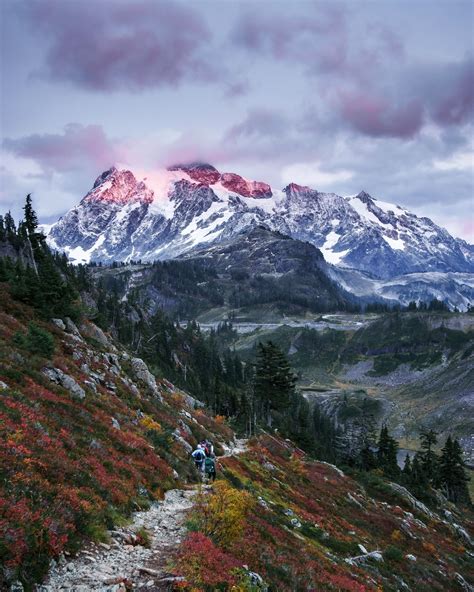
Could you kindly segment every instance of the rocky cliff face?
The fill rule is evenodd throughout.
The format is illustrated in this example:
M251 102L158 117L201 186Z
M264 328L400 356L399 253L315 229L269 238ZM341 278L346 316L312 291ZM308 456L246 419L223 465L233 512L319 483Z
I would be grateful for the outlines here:
M245 179L234 173L221 173L209 164L178 165L157 173L152 178L138 179L131 171L112 168L100 175L91 190L78 205L52 226L48 239L51 246L66 251L71 260L79 262L169 259L190 251L200 245L218 242L235 235L245 228L264 223L270 228L318 247L329 263L365 272L375 277L385 279L408 273L429 272L474 272L473 246L455 238L427 218L420 218L401 207L375 199L363 191L352 197L344 197L291 183L281 191L271 188L267 183Z

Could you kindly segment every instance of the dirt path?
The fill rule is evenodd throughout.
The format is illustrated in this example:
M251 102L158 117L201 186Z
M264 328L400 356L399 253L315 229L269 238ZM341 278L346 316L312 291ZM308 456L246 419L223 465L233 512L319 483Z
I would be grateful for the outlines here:
M45 584L37 587L37 591L48 592L62 591L79 592L97 591L106 592L116 592L125 591L125 581L134 587L147 592L170 589L172 575L165 570L171 551L179 545L185 533L184 523L187 511L193 506L193 497L198 493L198 487L187 490L171 490L166 493L163 501L154 504L149 510L135 513L132 524L127 527L111 531L112 541L111 545L97 544L88 544L74 559L64 561L51 571ZM130 538L140 527L146 527L150 534L151 542L150 548L129 544Z
M181 490L177 489L166 492L164 500L153 504L149 510L135 513L129 526L111 531L111 544L91 543L86 546L73 558L64 558L51 570L45 584L36 587L36 592L54 592L58 591L79 592L125 592L127 586L146 592L171 590L176 579L166 569L172 551L178 547L186 532L184 524L187 512L193 505L193 499L201 489L208 489L206 485ZM145 527L150 534L151 544L149 548L139 545L130 544L133 536L140 527ZM240 454L246 450L246 440L238 439L230 446L225 448L224 457Z

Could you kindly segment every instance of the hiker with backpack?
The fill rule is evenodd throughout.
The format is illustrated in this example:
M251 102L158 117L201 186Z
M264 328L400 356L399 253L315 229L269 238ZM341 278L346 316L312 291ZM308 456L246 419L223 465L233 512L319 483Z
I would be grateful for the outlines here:
M214 458L210 456L205 459L204 464L204 469L206 478L211 481L214 482L214 481L216 477L216 463L215 458Z
M202 473L204 469L204 462L206 458L206 455L203 449L200 444L195 448L197 449L193 451L192 455L191 455L195 463L196 468Z

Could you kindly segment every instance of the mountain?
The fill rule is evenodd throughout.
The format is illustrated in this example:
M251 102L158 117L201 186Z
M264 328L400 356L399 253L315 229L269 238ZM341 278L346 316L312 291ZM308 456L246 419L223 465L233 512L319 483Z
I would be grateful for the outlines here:
M386 279L373 278L369 274L356 270L331 266L328 271L329 276L343 288L359 297L366 298L378 298L407 306L412 302L430 302L437 299L445 302L451 310L466 311L474 300L474 274L470 273L446 272L435 272L411 273Z
M162 310L173 318L184 319L198 318L201 314L209 314L216 318L226 319L230 316L249 319L278 318L287 314L304 315L308 312L322 312L330 310L351 310L356 308L357 299L329 278L329 267L319 250L310 243L295 240L260 225L246 228L234 236L213 244L199 247L173 260L148 264L133 264L122 266L92 267L91 271L109 292L116 294L119 299L137 302L141 310L150 315Z
M199 246L226 240L246 228L261 224L296 239L308 242L319 248L329 263L367 273L379 279L387 279L409 273L436 272L474 272L474 247L452 236L427 218L421 218L400 207L373 198L364 191L353 197L344 197L292 183L281 190L270 187L267 183L248 180L234 173L221 173L209 164L196 163L189 165L177 165L140 179L130 171L113 167L100 175L87 195L48 230L49 246L66 252L71 260L78 262L100 261L104 262L137 260L148 261L174 258Z

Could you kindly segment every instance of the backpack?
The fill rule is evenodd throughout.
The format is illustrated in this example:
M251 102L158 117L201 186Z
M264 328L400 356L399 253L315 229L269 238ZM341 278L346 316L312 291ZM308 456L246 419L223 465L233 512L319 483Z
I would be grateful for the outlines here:
M205 470L208 472L214 472L215 470L215 463L213 459L211 458L206 458L205 463Z
M200 449L196 449L193 453L192 455L195 461L200 462L202 462L203 461L205 456L204 451Z

